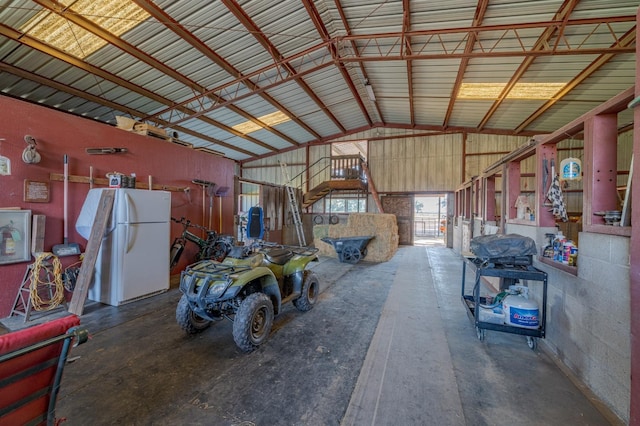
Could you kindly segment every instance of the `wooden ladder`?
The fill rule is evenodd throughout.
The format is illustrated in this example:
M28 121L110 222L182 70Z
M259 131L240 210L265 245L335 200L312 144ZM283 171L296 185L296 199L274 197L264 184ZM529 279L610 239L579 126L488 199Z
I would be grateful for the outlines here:
M295 194L295 189L291 186L291 180L289 176L287 168L286 163L280 163L283 175L285 179L285 186L288 196L290 206L297 235L299 245L302 247L306 247L306 241L296 195Z

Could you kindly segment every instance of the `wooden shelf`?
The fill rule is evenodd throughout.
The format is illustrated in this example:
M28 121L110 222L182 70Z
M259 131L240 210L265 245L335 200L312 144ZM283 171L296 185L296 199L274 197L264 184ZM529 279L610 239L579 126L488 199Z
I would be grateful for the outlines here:
M562 263L554 261L552 259L540 256L539 255L538 260L542 263L563 271L564 272L577 276L578 270L576 266L572 266L566 265Z
M88 184L93 180L93 185L108 186L108 178L98 178L94 177L93 179L87 176L69 175L69 182ZM152 190L163 190L173 192L185 192L189 190L189 187L181 187L168 185L152 184ZM64 175L57 173L50 173L50 181L64 181ZM149 189L149 184L145 182L140 182L136 181L135 189Z

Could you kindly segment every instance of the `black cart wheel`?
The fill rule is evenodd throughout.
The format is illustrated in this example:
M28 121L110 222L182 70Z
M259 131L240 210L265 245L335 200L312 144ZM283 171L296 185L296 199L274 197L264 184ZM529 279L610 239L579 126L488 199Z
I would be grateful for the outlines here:
M177 322L184 331L189 334L195 334L201 332L210 326L212 321L203 318L194 313L190 306L186 296L182 295L176 310L176 318Z
M527 336L526 338L528 347L532 350L536 351L535 350L537 346L537 341L535 337Z
M297 299L293 300L294 306L299 310L303 312L309 311L313 306L317 300L319 293L319 281L317 277L313 272L304 270L304 279L302 287L302 292L301 296Z
M345 245L342 250L342 261L348 263L354 264L358 262L361 258L361 254L360 250L356 247L352 245Z
M266 294L262 293L253 293L246 298L241 304L236 314L233 325L233 335L236 345L244 352L251 352L267 340L273 323L274 313L272 302Z
M485 329L479 328L481 327L476 326L476 332L477 338L481 341L483 341L485 338L486 333Z

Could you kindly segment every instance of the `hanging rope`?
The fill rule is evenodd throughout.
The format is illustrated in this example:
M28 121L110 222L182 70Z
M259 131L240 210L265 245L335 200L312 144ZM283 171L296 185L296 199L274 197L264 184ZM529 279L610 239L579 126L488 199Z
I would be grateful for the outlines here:
M32 268L30 279L30 297L33 308L38 311L46 311L51 310L59 306L64 301L64 289L62 277L62 267L58 257L48 252L44 252L37 255ZM41 290L46 290L50 296L50 300L45 300L40 296ZM51 288L55 286L55 292L51 296ZM53 272L53 280L50 278ZM53 271L51 271L50 267L53 267Z

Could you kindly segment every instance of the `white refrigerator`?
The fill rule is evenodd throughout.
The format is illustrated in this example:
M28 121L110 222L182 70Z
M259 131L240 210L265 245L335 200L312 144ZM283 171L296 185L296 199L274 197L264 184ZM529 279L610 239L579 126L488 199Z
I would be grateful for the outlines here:
M166 291L169 287L169 260L171 201L170 192L132 189L112 189L100 188L90 190L76 222L76 229L85 239L89 238L102 191L116 191L115 199L110 221L102 241L95 267L93 279L88 294L88 299L115 306L117 306Z

